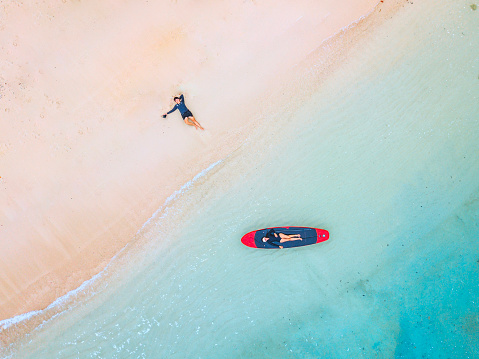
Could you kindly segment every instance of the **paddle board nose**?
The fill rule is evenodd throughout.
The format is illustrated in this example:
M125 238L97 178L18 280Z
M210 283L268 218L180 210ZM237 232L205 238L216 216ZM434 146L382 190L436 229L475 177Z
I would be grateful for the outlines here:
M255 232L251 232L246 234L242 237L241 242L245 245L249 247L255 248L257 247L254 240L255 234Z

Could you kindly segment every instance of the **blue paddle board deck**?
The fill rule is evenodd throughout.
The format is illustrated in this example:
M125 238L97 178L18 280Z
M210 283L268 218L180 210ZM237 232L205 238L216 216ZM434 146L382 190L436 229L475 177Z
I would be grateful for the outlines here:
M304 227L294 227L274 227L261 229L247 233L243 236L241 240L244 245L254 248L275 249L279 249L283 246L283 249L304 246L314 244L325 241L329 238L329 232L323 229ZM300 238L286 241L281 241L281 234L286 236L299 235ZM265 236L272 230L278 237L272 237L270 233L270 238L264 240Z

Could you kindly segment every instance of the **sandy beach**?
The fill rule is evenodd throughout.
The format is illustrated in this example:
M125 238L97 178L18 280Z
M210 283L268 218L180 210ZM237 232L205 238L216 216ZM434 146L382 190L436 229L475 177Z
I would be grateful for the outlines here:
M325 40L384 5L375 0L314 2L306 1L286 1L178 2L174 1L118 2L110 1L15 3L2 4L0 27L0 204L0 320L45 307L103 269L113 256L134 238L141 226L164 202L166 198L204 168L227 155L241 143L267 102L270 89L286 80L283 75L321 46ZM183 123L178 111L164 119L160 116L173 106L172 96L184 93L187 104L206 131L197 131Z

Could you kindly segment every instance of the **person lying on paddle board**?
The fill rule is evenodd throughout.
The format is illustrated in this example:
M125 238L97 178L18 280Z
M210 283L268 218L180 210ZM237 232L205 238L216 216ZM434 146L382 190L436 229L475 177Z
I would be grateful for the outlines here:
M196 120L190 110L186 107L183 94L182 94L178 97L174 97L175 105L171 110L164 114L163 113L163 118L166 118L167 115L177 110L177 108L180 112L183 119L186 124L191 126L195 126L196 129L199 129L204 130L204 129Z
M302 240L302 239L299 234L287 235L283 233L276 233L274 229L270 229L265 235L266 236L262 238L262 241L269 244L273 246L280 247L278 248L282 249L281 243L298 240Z

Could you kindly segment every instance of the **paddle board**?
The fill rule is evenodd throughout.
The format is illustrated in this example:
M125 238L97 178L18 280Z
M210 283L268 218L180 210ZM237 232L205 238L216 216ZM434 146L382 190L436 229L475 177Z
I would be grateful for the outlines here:
M248 247L256 248L275 249L280 249L279 245L284 248L284 249L309 245L319 243L329 239L329 232L323 229L304 227L295 227L292 226L288 227L273 227L256 230L248 233L242 237L241 242ZM299 235L301 239L280 242L280 233L288 236L295 235ZM263 241L264 236L272 229L279 236L270 241Z

